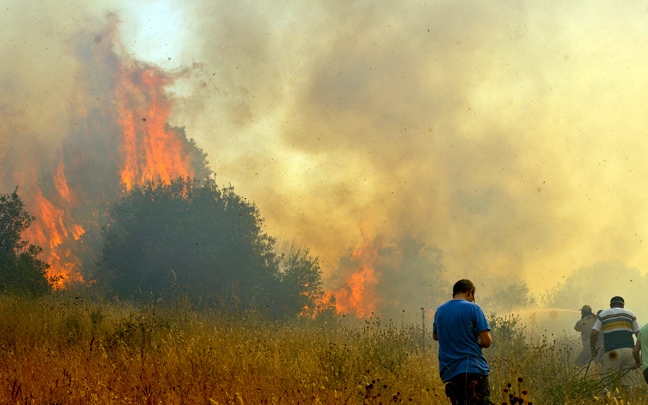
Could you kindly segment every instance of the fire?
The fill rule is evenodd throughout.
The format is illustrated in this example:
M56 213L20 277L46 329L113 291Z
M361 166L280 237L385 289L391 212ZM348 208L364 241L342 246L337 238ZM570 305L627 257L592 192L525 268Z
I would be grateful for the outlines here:
M365 241L352 252L351 263L358 265L357 269L347 277L345 283L338 289L334 291L327 291L318 304L322 308L334 308L338 313L354 315L360 318L368 317L376 313L379 302L377 290L379 279L374 267L378 258L379 243L375 242L371 242L365 237Z
M67 184L67 181L65 175L65 167L64 162L61 156L61 160L57 167L56 171L53 177L54 183L57 191L62 198L67 202L71 204L72 202L72 196Z
M79 239L84 232L83 227L75 223L64 209L54 204L44 196L40 188L36 188L30 195L31 200L26 201L30 212L36 219L32 225L25 231L24 238L32 243L42 247L44 251L43 259L50 264L49 276L59 276L59 284L66 278L74 274L75 278L82 280L81 276L74 273L79 261L71 254L66 242Z
M190 145L183 132L175 130L168 125L174 102L164 91L179 76L166 73L155 67L137 62L125 55L117 54L120 47L117 31L118 21L114 21L100 35L82 34L77 45L79 62L78 87L70 104L73 122L61 145L57 149L57 158L52 160L46 156L34 157L33 162L22 162L27 167L0 167L0 174L6 171L11 179L18 179L19 192L29 213L36 219L23 235L24 239L43 248L41 259L50 264L49 276L62 276L60 284L74 280L83 281L79 272L80 260L76 252L79 241L89 228L97 229L106 204L137 185L152 181L170 182L177 177L194 177L196 171L192 163Z
M139 69L135 67L131 69L125 69L118 74L120 86L116 90L116 96L119 106L119 122L123 135L121 150L123 162L120 177L125 188L129 190L136 184L159 179L167 183L178 177L194 177L194 172L185 145L173 130L169 129L167 123L173 105L163 92L164 87L171 83L161 72L153 68Z

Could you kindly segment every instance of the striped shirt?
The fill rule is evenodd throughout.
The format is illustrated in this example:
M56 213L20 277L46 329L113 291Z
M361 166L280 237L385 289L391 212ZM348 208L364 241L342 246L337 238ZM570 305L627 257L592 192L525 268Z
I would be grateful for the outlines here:
M592 329L603 333L604 345L604 351L607 352L611 350L623 348L633 348L634 344L633 333L637 333L641 328L633 312L627 309L618 307L612 307L612 308L604 310L599 314L595 323Z

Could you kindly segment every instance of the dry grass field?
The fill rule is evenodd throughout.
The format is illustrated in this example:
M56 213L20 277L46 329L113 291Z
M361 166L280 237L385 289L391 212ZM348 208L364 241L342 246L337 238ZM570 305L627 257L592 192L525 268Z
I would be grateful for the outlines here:
M15 404L385 404L390 403L447 404L438 374L436 348L428 330L424 336L419 325L398 325L377 318L363 321L330 316L286 322L270 321L264 314L253 312L229 316L215 310L197 310L185 300L136 306L118 302L107 303L81 298L68 291L36 300L0 296L0 404ZM593 368L580 371L572 366L574 340L530 335L514 318L505 319L492 317L494 346L486 351L492 369L491 382L494 403L555 404L629 403L648 404L648 400L626 401L623 396L606 394ZM643 385L637 397L646 397L647 391Z

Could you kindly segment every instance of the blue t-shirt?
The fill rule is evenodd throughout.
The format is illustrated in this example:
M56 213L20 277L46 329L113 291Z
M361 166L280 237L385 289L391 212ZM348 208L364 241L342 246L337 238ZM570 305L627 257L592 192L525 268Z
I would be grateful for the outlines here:
M481 345L478 339L479 332L491 330L481 308L477 305L468 301L459 299L449 301L438 308L435 314L433 328L433 332L437 335L439 343L439 363L441 379L445 382L457 375L464 373L475 373L489 375L489 367L482 353Z

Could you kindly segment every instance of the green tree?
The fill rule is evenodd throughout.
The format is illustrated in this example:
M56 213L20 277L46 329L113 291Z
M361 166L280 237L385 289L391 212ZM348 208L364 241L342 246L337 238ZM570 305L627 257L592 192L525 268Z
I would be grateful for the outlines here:
M30 216L18 194L16 188L12 194L0 194L0 291L6 293L13 293L35 295L41 295L53 289L47 274L48 264L37 257L43 249L22 239L23 232L28 228L35 218Z
M392 240L389 246L385 246L378 251L381 260L377 265L381 272L382 281L379 285L379 294L383 299L383 313L395 320L404 316L400 311L405 311L404 318L412 322L417 322L420 318L420 308L434 309L447 300L451 289L444 277L446 271L443 261L442 251L434 246L430 246L412 237Z
M231 187L221 189L211 180L197 181L186 179L177 179L168 184L153 182L134 188L115 202L109 212L109 221L103 232L103 245L95 271L88 275L108 292L123 298L138 298L142 291L158 296L180 290L204 302L219 302L229 306L240 308L281 306L277 313L299 312L302 301L288 302L285 298L291 289L300 289L307 294L314 282L300 285L301 275L294 274L302 271L306 279L319 272L319 265L306 255L288 258L282 267L282 257L273 251L275 240L263 231L263 221L256 206L235 193Z
M310 257L308 249L301 250L301 249L285 258L282 257L281 268L276 281L277 286L272 298L271 309L276 315L283 316L293 316L298 314L314 316L316 312L316 303L322 294L322 290L321 271L318 258Z
M495 291L485 298L484 300L492 310L498 313L508 313L515 310L532 306L536 304L536 300L531 293L526 283L519 281L504 285L498 285Z

